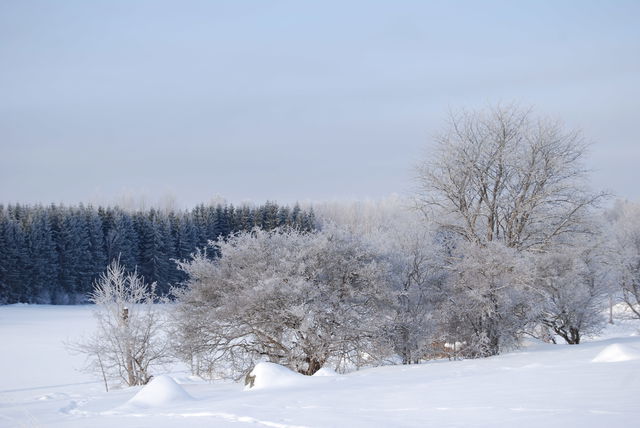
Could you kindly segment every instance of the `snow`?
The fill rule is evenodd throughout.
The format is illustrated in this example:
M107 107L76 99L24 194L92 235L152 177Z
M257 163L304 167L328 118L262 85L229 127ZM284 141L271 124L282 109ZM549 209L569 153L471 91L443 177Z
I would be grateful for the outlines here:
M0 340L4 349L10 349L10 353L4 352L0 353L0 390L31 388L40 388L44 390L53 385L75 384L83 382L94 382L95 378L77 370L84 365L84 357L70 354L64 344L89 334L94 323L89 306L61 306L16 304L7 306L0 306Z
M338 376L338 373L334 370L330 368L326 367L323 367L314 374L313 376L320 377L325 377Z
M132 398L126 404L130 406L142 408L159 407L183 401L194 400L181 386L177 384L173 378L167 375L163 375L154 378L146 385Z
M603 349L592 361L594 362L603 363L620 362L640 359L640 348L637 349L628 345L614 343Z
M67 354L62 341L72 339L93 326L90 307L0 306L0 336L3 346L0 356L0 427L146 427L165 428L186 425L190 428L259 426L276 427L424 427L569 427L632 426L640 417L640 338L637 334L640 322L628 320L618 322L606 330L601 337L580 345L551 345L535 341L528 342L521 350L486 359L455 361L436 361L418 365L377 367L339 376L328 368L311 377L303 376L275 364L263 363L255 366L256 387L246 390L243 383L222 382L209 383L193 377L180 365L171 366L166 373L160 373L145 387L122 388L105 392L101 379L77 371L83 358Z
M254 383L252 387L247 386L247 389L255 390L262 389L287 387L300 385L305 383L308 379L308 377L295 372L285 367L273 363L265 362L261 362L256 365L249 375L255 377Z
M249 374L249 376L255 376L253 386L246 386L245 390L254 390L301 387L316 387L322 384L323 380L318 378L332 377L339 376L333 369L327 368L322 368L312 376L308 376L302 375L280 365L268 362L262 362L257 364Z

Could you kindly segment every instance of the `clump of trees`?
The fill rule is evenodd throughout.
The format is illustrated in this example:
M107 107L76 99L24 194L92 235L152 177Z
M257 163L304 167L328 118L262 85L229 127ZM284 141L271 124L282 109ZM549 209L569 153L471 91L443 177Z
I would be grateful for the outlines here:
M354 204L340 207L333 204L318 205L322 230L310 234L287 230L238 234L212 247L221 257L211 261L202 253L180 265L189 278L186 289L179 291L174 336L180 356L191 363L197 373L211 375L218 369L244 373L258 360L267 359L310 375L324 364L345 367L396 359L406 364L437 356L478 357L493 355L518 345L524 334L577 345L584 335L597 332L604 325L603 308L612 292L610 249L605 243L595 209L606 194L591 192L586 184L587 172L581 163L587 149L578 133L565 130L560 123L536 117L529 111L512 106L455 114L438 139L435 151L417 170L421 190L415 201L423 218L401 211L396 200L390 206ZM625 300L638 304L633 255L627 250L616 259L622 270ZM626 248L634 236L616 235Z
M604 216L595 209L607 195L590 191L582 161L587 151L579 133L567 131L557 122L534 116L531 111L509 106L452 115L429 158L418 167L419 192L411 210L404 209L401 200L315 205L317 228L277 222L268 227L233 230L222 239L205 242L190 257L181 256L177 266L185 285L174 289L168 335L172 355L188 363L194 373L207 378L243 376L260 360L276 362L304 374L313 374L326 364L342 370L390 362L410 364L431 358L473 358L491 356L517 346L523 337L530 336L578 345L585 335L597 333L605 324L604 308L618 298L640 319L640 211L636 204L618 204ZM103 332L122 328L111 321L100 325ZM119 266L106 275L115 278L126 272ZM97 356L98 341L87 349ZM147 371L131 378L148 379Z

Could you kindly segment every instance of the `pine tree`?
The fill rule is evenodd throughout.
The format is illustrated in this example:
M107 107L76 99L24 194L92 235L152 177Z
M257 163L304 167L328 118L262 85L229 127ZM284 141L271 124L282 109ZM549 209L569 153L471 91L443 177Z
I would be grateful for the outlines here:
M179 215L172 213L169 216L169 220L171 225L172 235L175 251L175 257L178 259L186 259L195 251L197 240L197 236L196 229L190 215L185 213Z
M310 232L316 229L316 221L315 214L313 210L313 208L310 208L309 212L303 215L303 217L301 223L301 230Z
M267 202L262 208L262 223L261 228L267 230L271 230L278 227L278 207L275 203L271 202Z
M105 240L106 254L108 263L119 260L120 265L124 267L127 272L134 272L138 264L139 253L138 246L138 235L131 215L120 210L114 210L112 216L113 226L107 231Z
M233 233L238 231L239 224L238 219L237 211L233 205L229 205L226 209L227 213L227 217L229 226L229 233Z
M206 207L202 204L195 207L192 211L192 216L194 227L196 231L197 239L196 244L198 248L203 248L207 245L209 232L208 225L208 211Z
M248 206L244 206L238 211L238 231L244 231L251 230L254 226L254 216L252 210Z
M215 225L216 235L214 239L225 238L231 233L231 229L229 219L229 215L228 211L226 207L224 208L220 205L218 205L215 210Z
M298 229L301 227L302 217L302 211L298 203L296 203L293 208L291 214L291 226L294 228Z
M140 255L139 262L139 271L148 282L157 282L158 286L158 290L160 294L166 293L169 288L169 273L174 255L172 246L171 229L168 221L162 218L161 214L157 211L153 209L147 215L139 214L136 217L136 229L138 230Z
M60 268L59 273L59 283L62 295L54 298L54 303L74 303L84 300L91 289L91 258L89 250L89 239L86 224L79 211L65 208L58 219L57 244Z
M29 248L28 263L30 267L29 272L29 282L30 294L28 298L28 302L39 303L51 303L53 299L51 292L52 286L57 282L59 266L58 265L58 257L55 244L53 240L49 212L41 207L36 207L31 213L27 224Z
M170 223L167 217L163 215L160 215L155 218L155 228L156 232L154 236L158 239L157 243L158 249L157 275L158 291L161 295L169 292L171 286L178 276L177 266L173 260L176 256L173 238L172 236Z
M94 283L102 272L107 268L107 256L105 248L104 232L103 229L102 220L98 212L90 206L84 210L84 215L88 233L89 243L89 248L91 259L91 270L90 268L91 283Z
M88 294L93 290L93 283L96 276L95 267L93 261L93 255L88 221L85 212L86 208L81 204L78 209L72 210L71 215L73 219L74 234L74 240L76 243L76 258L75 262L76 266L77 286L75 299L81 302L86 301Z
M283 206L279 208L278 213L277 223L278 227L290 226L290 218L291 214L289 208L285 206Z
M29 296L29 291L27 287L28 257L27 243L24 231L19 221L14 218L8 217L4 225L4 232L6 251L4 257L4 280L6 285L7 293L5 300L9 303L28 302Z
M6 242L5 231L7 220L5 213L4 206L0 204L0 304L8 303L6 300L8 296L8 286L6 278L7 266L7 252L8 250Z

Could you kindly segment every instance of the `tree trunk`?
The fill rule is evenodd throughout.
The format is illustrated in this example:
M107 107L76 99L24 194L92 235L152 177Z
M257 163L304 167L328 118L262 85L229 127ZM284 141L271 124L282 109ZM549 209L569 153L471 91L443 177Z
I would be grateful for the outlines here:
M555 333L562 337L566 342L567 344L572 345L579 344L581 338L579 329L573 327L569 327L568 330L566 328L562 328L554 327L553 329Z
M305 360L307 363L307 369L301 372L303 374L308 375L312 375L316 373L317 371L321 369L324 364L325 361L323 359L322 361L315 358L309 357L308 356Z
M129 327L128 323L129 317L129 311L127 307L124 307L121 314L121 321L125 336L125 348L124 350L125 366L127 373L127 382L128 386L133 386L138 384L136 379L135 372L131 339L129 332Z
M609 324L614 324L613 317L613 298L610 294L609 296Z

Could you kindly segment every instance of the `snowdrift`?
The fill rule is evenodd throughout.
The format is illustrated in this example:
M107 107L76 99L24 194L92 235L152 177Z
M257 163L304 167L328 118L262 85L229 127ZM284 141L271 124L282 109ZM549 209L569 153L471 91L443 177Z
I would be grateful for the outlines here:
M598 355L591 361L597 363L607 363L628 361L640 359L640 351L628 346L621 344L613 344L606 347L598 353Z
M337 372L332 369L323 367L315 373L314 372L313 376L318 377L327 377L340 376Z
M253 380L253 386L247 384L245 390L277 388L282 388L294 386L307 385L311 382L318 383L320 377L335 377L340 375L330 368L322 368L312 376L308 376L297 373L286 367L274 363L266 362L262 362L257 364L247 377Z
M169 376L164 375L156 377L139 391L136 395L127 402L124 406L132 406L140 408L149 408L165 406L173 403L193 400L193 398L178 384Z
M245 389L249 389L254 390L258 389L275 388L288 387L303 384L308 378L308 377L293 371L286 367L274 363L266 362L261 362L256 365L249 375L249 377L255 377L254 382L252 387L248 385Z

